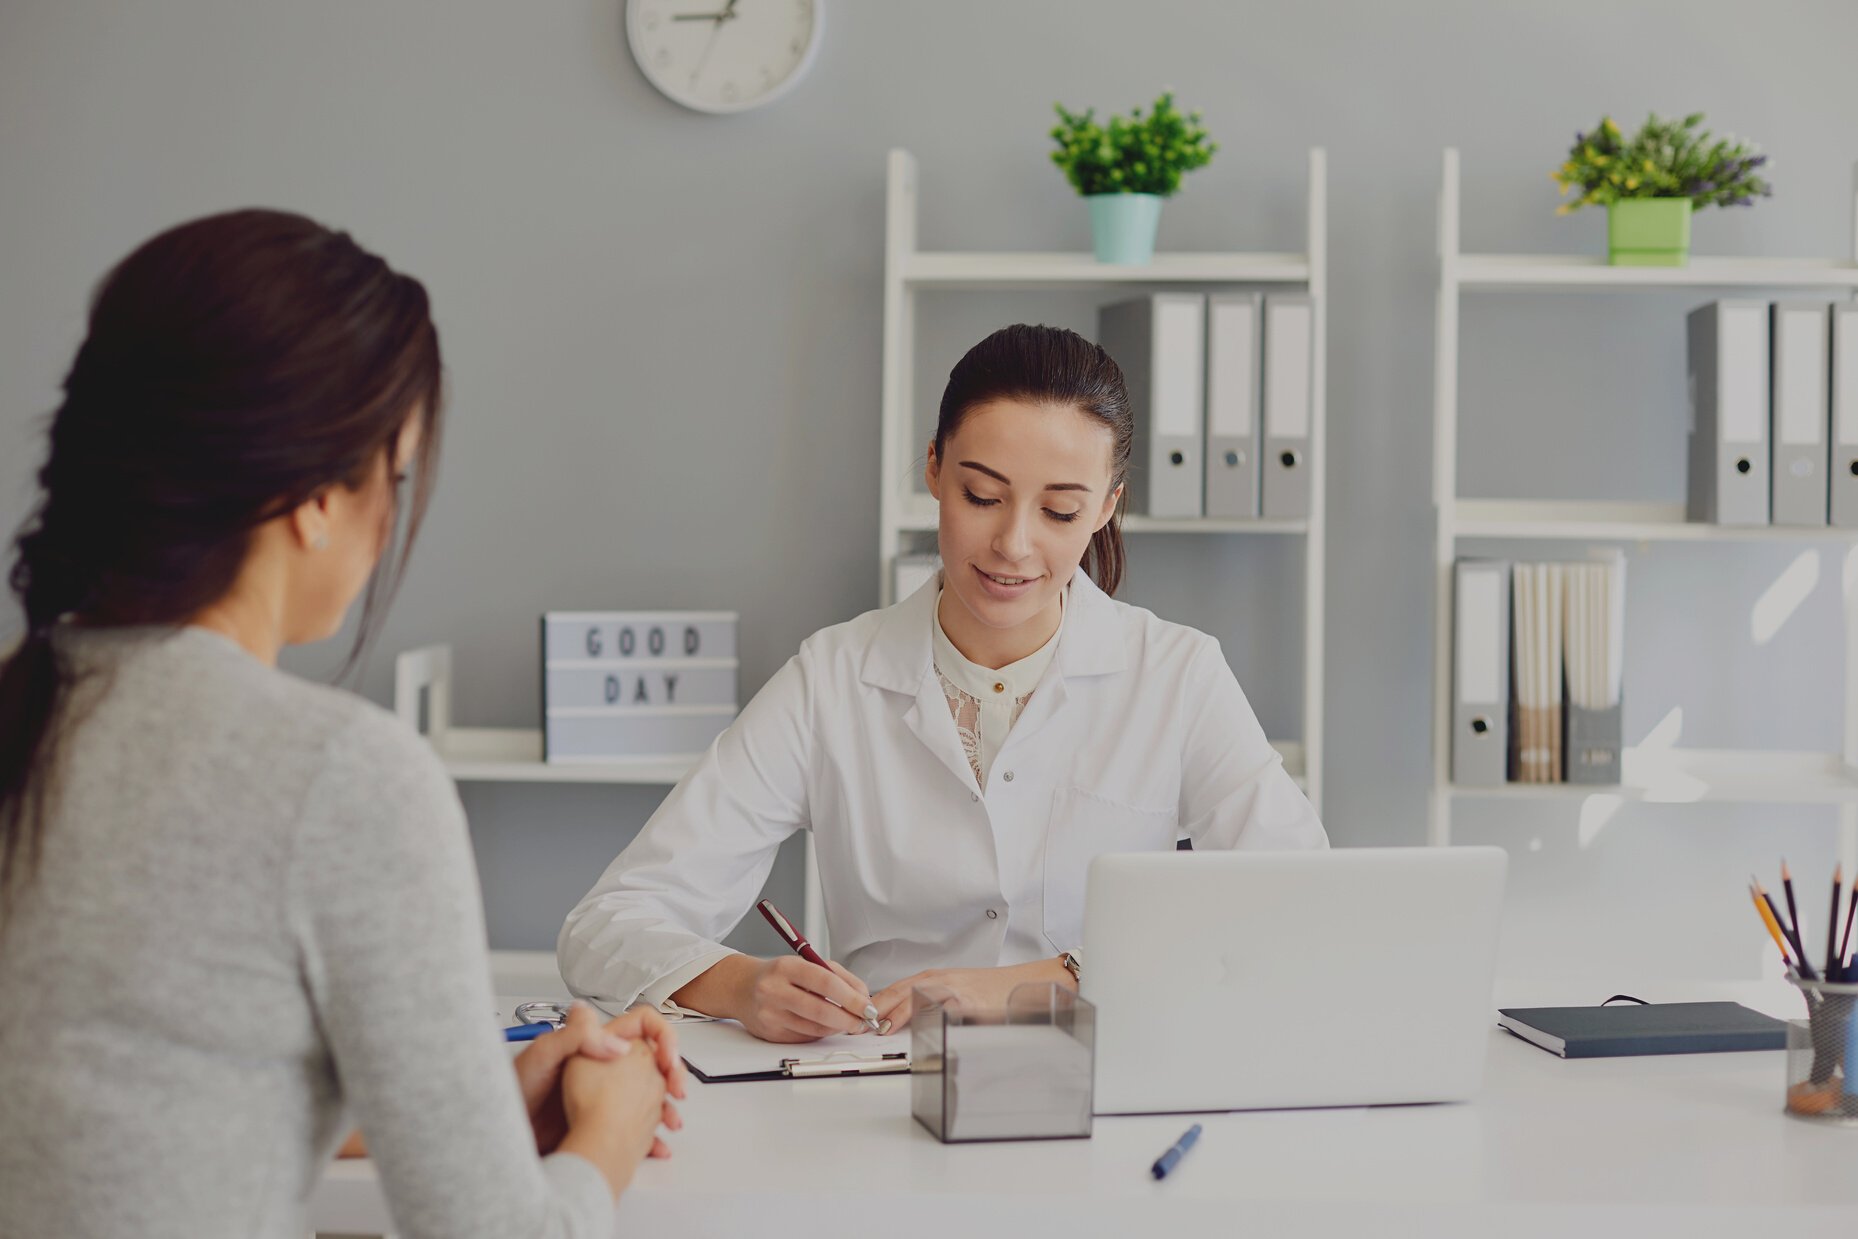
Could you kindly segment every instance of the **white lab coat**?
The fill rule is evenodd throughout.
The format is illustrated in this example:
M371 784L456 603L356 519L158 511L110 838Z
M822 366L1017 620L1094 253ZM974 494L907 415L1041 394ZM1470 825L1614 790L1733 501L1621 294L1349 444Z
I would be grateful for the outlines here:
M983 793L967 760L931 660L935 580L896 605L820 631L765 685L570 914L558 940L559 963L570 989L613 1010L630 1004L655 982L727 954L719 940L754 906L782 841L799 829L813 832L831 951L873 990L929 967L1003 967L1081 946L1085 877L1090 860L1102 853L1171 849L1184 832L1198 849L1326 847L1324 828L1270 745L1213 638L1109 598L1081 570L1074 575L1056 655L996 757Z

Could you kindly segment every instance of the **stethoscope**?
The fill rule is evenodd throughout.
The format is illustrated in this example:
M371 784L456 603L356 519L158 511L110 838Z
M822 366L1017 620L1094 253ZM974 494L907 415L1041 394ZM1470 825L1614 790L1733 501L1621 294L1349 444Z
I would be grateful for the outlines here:
M506 1041L521 1041L532 1040L564 1025L570 1004L555 1000L525 1002L517 1005L513 1012L518 1024L504 1030Z

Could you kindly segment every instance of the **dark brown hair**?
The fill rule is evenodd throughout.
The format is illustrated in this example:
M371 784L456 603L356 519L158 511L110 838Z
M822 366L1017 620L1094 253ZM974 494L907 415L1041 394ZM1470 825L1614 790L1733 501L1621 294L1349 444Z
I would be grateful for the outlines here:
M943 460L945 444L968 414L984 404L1001 399L1073 407L1105 424L1112 431L1111 489L1126 482L1132 446L1133 416L1122 370L1103 348L1069 329L1019 324L997 330L969 350L951 371L941 401L934 442L937 461ZM1108 523L1094 533L1081 564L1106 593L1114 596L1123 578L1125 554L1121 531L1122 501Z
M86 336L63 383L64 399L52 417L38 503L17 536L8 583L23 607L27 633L0 669L0 894L36 869L61 710L76 681L52 637L57 623L68 618L89 626L179 625L224 595L240 573L254 529L336 484L359 490L390 454L410 415L421 419L423 433L404 541L410 547L429 498L438 443L442 359L425 288L342 234L295 214L254 208L198 219L153 237L110 271L93 297ZM405 560L394 551L391 529L369 586L351 667L370 639Z

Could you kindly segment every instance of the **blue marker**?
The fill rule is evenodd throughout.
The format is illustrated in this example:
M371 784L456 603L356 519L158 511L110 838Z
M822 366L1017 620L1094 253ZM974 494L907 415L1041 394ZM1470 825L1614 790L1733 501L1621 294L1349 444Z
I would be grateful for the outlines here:
M1201 1124L1195 1123L1152 1165L1152 1176L1158 1180L1163 1179L1195 1144L1202 1131Z
M554 1026L545 1022L537 1022L509 1027L504 1030L504 1039L508 1042L530 1041L540 1037L554 1030Z

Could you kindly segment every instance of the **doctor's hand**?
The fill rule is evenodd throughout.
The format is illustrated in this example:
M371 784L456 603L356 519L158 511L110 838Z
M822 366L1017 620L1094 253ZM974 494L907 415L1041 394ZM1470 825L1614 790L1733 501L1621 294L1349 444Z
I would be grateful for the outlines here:
M929 969L905 978L879 991L873 998L881 1020L889 1020L889 1032L896 1032L907 1026L913 1016L913 991L916 986L938 989L950 995L952 1001L969 1010L997 1009L1004 1007L1013 989L1022 984L1036 982L1057 982L1069 987L1075 984L1058 957L1008 967L962 969Z
M864 983L836 962L829 962L830 972L793 954L766 960L738 954L724 958L672 996L676 1003L707 1014L736 1019L754 1036L770 1042L793 1043L812 1041L826 1036L867 1031L862 1012L872 1000Z

